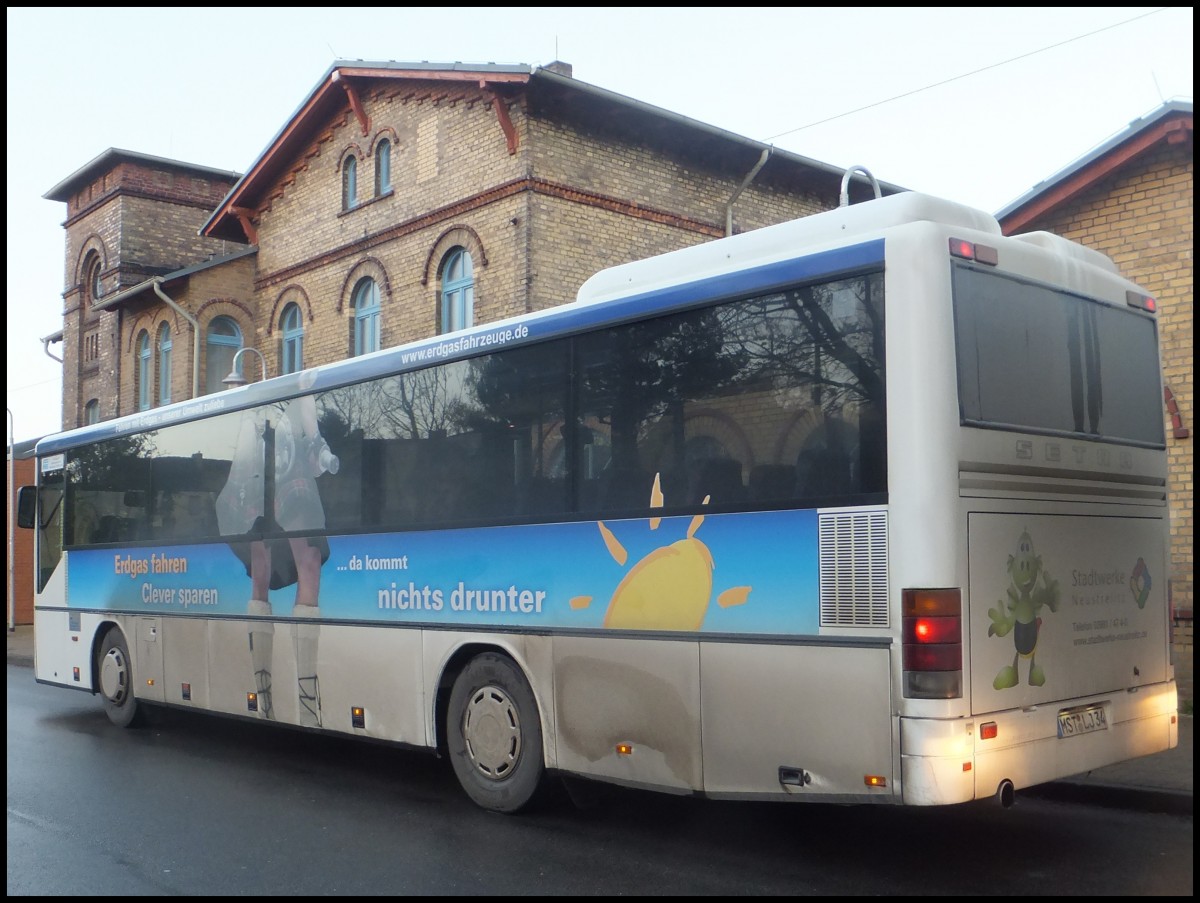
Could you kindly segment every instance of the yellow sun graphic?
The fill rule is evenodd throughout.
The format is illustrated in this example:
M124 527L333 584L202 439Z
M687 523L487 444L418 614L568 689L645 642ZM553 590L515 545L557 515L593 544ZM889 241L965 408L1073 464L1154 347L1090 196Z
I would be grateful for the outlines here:
M709 548L695 535L704 521L704 515L696 515L690 523L685 538L653 550L629 570L614 592L602 626L623 629L660 630L700 630L712 595L715 564ZM628 558L626 549L602 521L597 521L600 534L611 556L619 565L624 566ZM728 589L718 595L717 604L723 608L745 603L752 589L748 585ZM655 474L649 506L656 509L664 506L659 476ZM570 600L571 608L578 610L588 608L593 600L591 596L577 596ZM648 521L651 531L658 529L662 518L652 517ZM707 505L711 499L707 495L702 502Z

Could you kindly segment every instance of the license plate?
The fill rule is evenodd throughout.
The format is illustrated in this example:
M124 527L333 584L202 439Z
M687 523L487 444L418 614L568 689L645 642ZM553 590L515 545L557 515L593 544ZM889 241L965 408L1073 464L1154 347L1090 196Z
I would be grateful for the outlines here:
M1108 726L1106 711L1103 706L1090 706L1082 708L1063 710L1058 713L1058 738L1066 738L1096 731L1107 730Z

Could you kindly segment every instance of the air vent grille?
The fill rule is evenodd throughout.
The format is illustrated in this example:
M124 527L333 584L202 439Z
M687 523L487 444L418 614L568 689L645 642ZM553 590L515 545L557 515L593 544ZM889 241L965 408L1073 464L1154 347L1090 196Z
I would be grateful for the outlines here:
M889 626L888 585L887 512L882 510L820 514L819 521L820 620L821 627L872 627L885 628Z

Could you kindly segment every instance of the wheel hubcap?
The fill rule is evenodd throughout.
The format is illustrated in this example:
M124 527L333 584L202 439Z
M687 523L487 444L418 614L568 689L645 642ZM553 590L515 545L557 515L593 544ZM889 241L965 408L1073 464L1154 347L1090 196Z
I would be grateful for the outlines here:
M463 733L468 756L479 773L492 780L502 780L512 772L521 751L521 724L516 706L501 688L490 686L478 691L469 702L463 720Z
M128 664L120 649L114 648L109 650L102 660L100 667L100 688L105 697L112 702L119 705L124 701L128 693L129 676L128 671Z

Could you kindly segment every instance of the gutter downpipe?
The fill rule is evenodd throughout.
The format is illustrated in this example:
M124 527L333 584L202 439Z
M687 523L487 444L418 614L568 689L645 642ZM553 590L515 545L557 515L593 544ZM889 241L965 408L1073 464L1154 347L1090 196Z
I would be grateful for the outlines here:
M161 289L161 278L152 280L152 287L157 296L182 317L190 323L193 333L193 373L191 398L198 398L200 350L200 333L198 320L183 309Z
M43 346L44 354L57 362L62 363L63 359L52 354L49 349L49 345L53 339L49 337L46 337L41 339Z
M759 160L729 200L726 207L725 235L729 236L733 234L733 216L732 212L733 206L740 195L749 185L767 162L772 148L768 147L763 149Z

